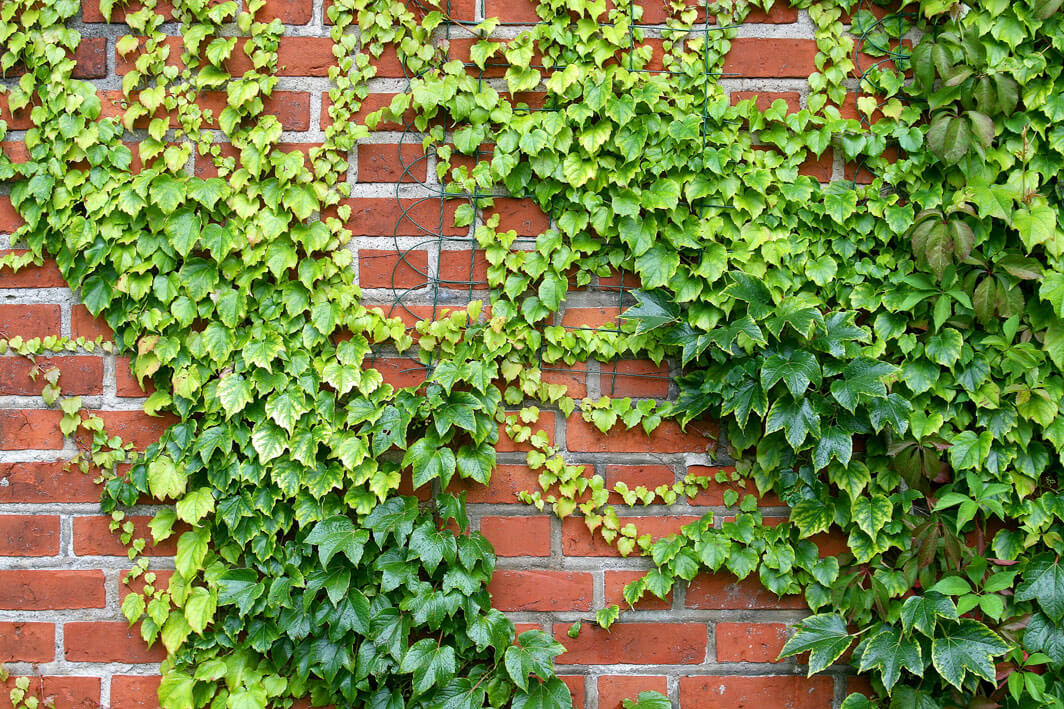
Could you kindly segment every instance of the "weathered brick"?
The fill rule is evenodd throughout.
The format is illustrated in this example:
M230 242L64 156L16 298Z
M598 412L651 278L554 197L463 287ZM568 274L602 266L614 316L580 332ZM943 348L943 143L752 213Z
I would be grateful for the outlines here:
M93 318L84 305L74 305L71 310L71 336L76 338L81 337L93 341L101 337L106 341L112 340L114 336L113 332L102 317Z
M117 675L112 678L111 685L111 709L156 709L158 705L157 692L162 677L156 676L133 676Z
M101 682L99 677L76 676L34 676L29 678L27 694L38 699L39 706L52 707L56 709L70 709L95 707L99 706ZM5 682L0 684L0 709L9 709L12 705L9 700L9 691L15 687L16 676L12 676Z
M47 383L44 373L51 369L58 369L60 373L59 383L64 395L97 395L102 394L103 362L100 357L76 355L42 358L36 358L36 364L23 357L0 357L0 395L38 395ZM29 376L36 371L36 381Z
M357 149L358 183L368 183L425 182L427 175L427 162L422 146L412 143L360 144Z
M61 319L60 306L55 304L29 304L5 303L0 305L0 337L10 338L16 336L20 336L26 339L38 337L42 338L51 335L59 336Z
M533 491L539 489L536 473L526 466L501 464L493 472L488 485L483 485L479 483L455 478L448 489L453 492L466 492L466 503L519 504L517 493L524 491Z
M548 570L520 570L500 569L495 571L488 589L492 596L492 606L500 610L509 612L524 611L591 611L593 599L593 582L591 573Z
M487 275L488 264L483 250L441 250L439 259L438 280L441 287L460 290L467 289L471 286L475 289L482 289L488 286Z
M833 704L833 683L831 677L772 676L752 677L730 676L700 676L680 678L680 701L684 709L761 709L769 706L775 709L829 709Z
M581 675L559 675L559 677L568 687L572 696L573 704L574 709L584 709L585 705L586 685L585 677Z
M52 556L59 553L59 516L43 515L0 515L0 556L29 556L33 557Z
M0 268L0 289L17 288L32 288L65 287L66 283L56 264L53 260L46 260L41 266L30 265L21 269L16 273L9 268ZM23 254L25 250L0 250L0 256L7 254ZM5 231L2 212L0 214L0 232ZM0 206L0 213L4 208Z
M787 626L781 623L740 623L718 622L715 627L716 655L718 662L753 662L757 663L776 662L788 637Z
M664 363L659 365L647 360L621 360L601 365L600 382L600 391L602 395L617 398L627 397L640 398L664 398L668 395L670 379L668 366Z
M816 71L815 59L817 52L816 41L808 39L773 38L736 38L731 41L731 48L724 61L723 72L751 78L805 78Z
M664 695L667 694L667 678L663 676L614 675L604 675L599 677L597 681L598 693L598 709L623 709L623 700L636 698L643 691L655 691Z
M17 409L2 409L0 413L0 450L57 450L63 448L63 436L58 426L63 412L52 410Z
M630 608L624 598L624 587L646 575L645 571L604 570L604 601L607 605L615 604L626 610ZM673 596L671 592L663 599L659 599L648 591L633 609L638 610L667 610L673 607Z
M30 662L34 663L51 662L55 656L55 627L53 623L35 622L0 622L0 662Z
M143 397L148 395L155 391L154 384L150 378L146 378L141 384L131 370L131 358L124 356L116 357L115 372L116 396L124 398Z
M88 608L104 608L106 597L103 572L99 570L42 570L20 569L16 570L0 570L0 609L17 610L42 610Z
M418 360L410 358L396 357L383 357L367 361L366 365L378 370L386 382L397 388L401 388L413 386L418 386L424 382L428 372L426 366Z
M426 287L430 281L428 270L428 253L423 250L382 250L360 249L358 253L359 263L359 283L362 288L393 288L399 291Z
M494 198L494 206L485 210L485 220L495 214L499 214L500 222L497 228L499 232L514 230L518 236L537 236L547 230L550 224L549 219L538 206L530 199Z
M92 476L80 472L76 468L70 471L65 470L66 464L62 460L53 462L21 462L0 464L0 504L11 503L92 502L100 499L100 488L94 482Z
M80 556L127 556L127 547L121 543L119 532L111 532L110 527L111 517L102 515L74 516L73 523L73 546L74 554ZM146 538L148 542L143 552L144 556L172 556L176 551L177 540L180 535L180 528L174 535L157 545L153 544L150 530L148 526L151 516L127 516L126 520L133 522L134 526L133 538Z
M72 72L73 79L96 79L105 77L107 73L107 37L83 37L75 53L76 65Z
M150 648L140 636L139 627L131 627L124 621L115 622L95 621L93 622L69 622L64 625L64 655L67 661L76 662L110 662L139 663L160 662L166 658L166 651L159 642Z
M727 571L711 574L700 574L693 579L685 594L687 608L706 610L737 610L788 609L800 610L807 608L801 596L788 596L781 598L763 587L757 579L751 577L740 581Z
M616 623L607 631L587 623L577 638L568 638L566 632L567 628L555 626L555 638L566 646L566 652L558 657L559 664L697 664L705 661L706 653L707 629L703 623Z
M124 442L133 444L137 450L143 450L156 441L168 427L178 421L177 417L171 414L165 414L157 416L151 416L142 411L92 411L91 413L103 419L105 432L110 436L120 436Z
M351 216L346 225L355 236L415 236L426 237L442 234L446 236L465 236L467 228L454 226L454 216L459 200L442 201L438 198L408 199L398 200L394 198L355 198L341 201L351 206Z
M550 555L550 517L543 515L536 516L510 517L484 517L481 521L481 532L491 543L499 557L516 557L523 556L544 557Z

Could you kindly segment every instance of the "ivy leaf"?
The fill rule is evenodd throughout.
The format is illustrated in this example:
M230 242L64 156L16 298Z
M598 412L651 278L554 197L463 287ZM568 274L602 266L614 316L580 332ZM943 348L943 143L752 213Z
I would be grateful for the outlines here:
M795 626L796 632L787 642L781 652L780 657L789 657L805 652L810 652L808 672L809 677L829 666L849 648L853 640L848 631L844 619L836 614L819 614L804 619Z
M839 428L832 427L824 430L813 454L814 468L818 471L826 467L832 458L838 460L843 466L848 465L852 455L852 435Z
M1030 651L1041 652L1048 656L1056 667L1064 666L1064 630L1059 623L1055 623L1041 612L1037 612L1032 615L1023 635L1023 646Z
M846 409L853 412L862 397L886 397L886 388L881 379L895 372L896 368L889 364L864 357L860 357L848 364L841 374L842 378L834 381L830 388L832 396Z
M934 592L929 592L921 596L912 596L906 600L902 607L901 618L904 630L908 632L914 627L928 637L933 637L938 618L943 618L949 620L958 620L957 608L950 598Z
M964 342L961 333L952 328L947 328L928 339L925 349L927 356L936 363L945 367L951 367L959 360Z
M357 566L363 555L364 545L369 541L369 530L357 527L347 516L337 515L318 522L304 541L317 547L319 558L323 567L327 567L330 560L337 552L342 553L347 557L351 564Z
M1033 250L1035 246L1046 243L1053 239L1056 231L1057 218L1056 211L1051 207L1043 205L1035 206L1030 209L1024 208L1017 209L1013 216L1013 226L1017 229L1024 244L1029 252Z
M882 630L870 639L860 653L859 672L863 673L873 668L878 668L881 673L880 677L889 695L900 677L902 667L922 678L925 665L920 645L916 640L903 634L897 627L885 626Z
M525 691L519 692L513 697L512 709L569 709L572 705L572 696L567 686L559 678L553 677L546 681L534 683L532 687Z
M253 399L252 384L239 374L231 374L222 378L218 383L217 394L219 402L229 418L244 409Z
M988 430L978 434L972 431L963 431L952 440L952 444L949 450L950 462L954 470L961 470L977 468L981 467L988 457L993 441L993 435Z
M1055 623L1059 623L1064 616L1064 568L1059 557L1050 552L1038 555L1031 560L1024 572L1022 583L1016 588L1016 601L1037 600L1043 612Z
M662 244L656 244L635 259L635 268L641 278L642 284L649 289L660 288L667 284L679 266L679 254L677 250Z
M817 439L820 435L820 416L813 411L808 399L804 399L800 402L786 398L777 400L769 411L765 429L766 434L784 429L786 438L793 449L798 450L810 433Z
M821 380L821 371L815 357L810 353L803 350L793 350L782 354L774 354L767 358L762 366L760 375L763 389L767 391L777 382L782 379L791 393L796 399L804 393L811 382L818 386Z
M148 465L148 486L152 496L159 499L178 498L184 493L186 488L187 476L179 470L170 455L162 455L153 459Z
M464 445L459 448L456 458L456 466L458 474L465 479L470 479L485 485L489 482L496 459L494 446L487 444L477 447Z
M235 605L245 616L249 613L256 600L262 595L265 589L256 572L250 569L231 569L221 574L218 578L218 605Z
M411 466L413 474L413 484L415 488L419 487L435 479L440 479L443 486L447 486L456 469L456 459L453 451L449 448L440 446L440 442L434 437L424 437L410 445L403 459L402 466Z
M252 435L252 444L259 456L260 462L265 463L276 458L282 454L288 445L288 438L283 429L271 423L267 422L258 424Z
M814 534L827 531L834 520L834 513L832 507L820 500L810 499L803 499L792 507L789 520L796 525L800 532L802 538L806 538Z
M216 597L208 589L201 587L195 587L190 593L185 603L185 616L190 628L197 633L202 633L214 615L216 608Z
M855 523L872 538L876 537L878 533L892 517L893 506L889 499L882 495L875 495L870 497L859 498L853 502L852 516Z
M934 638L932 642L932 661L942 678L960 690L966 673L970 672L989 682L995 681L993 658L1008 651L1009 647L1000 637L983 624L977 621L965 618L956 623L945 627L946 634Z
M182 208L170 216L165 222L165 231L170 242L180 256L185 257L191 252L199 239L202 228L201 220L196 212L188 208Z
M1039 292L1041 299L1051 304L1058 317L1064 318L1064 273L1057 271L1050 271L1045 276L1042 281Z
M642 334L677 320L679 315L675 304L668 299L663 291L654 291L637 290L632 293L637 299L637 305L630 307L622 314L623 318L637 320L637 334Z

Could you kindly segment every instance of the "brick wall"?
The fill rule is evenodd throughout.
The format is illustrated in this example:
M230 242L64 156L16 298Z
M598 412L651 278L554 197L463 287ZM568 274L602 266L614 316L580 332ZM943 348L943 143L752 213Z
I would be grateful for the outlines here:
M612 709L644 689L663 691L680 707L821 709L836 706L854 681L838 673L805 680L801 665L775 661L792 623L805 615L800 599L777 599L754 582L734 583L725 575L700 577L665 601L649 600L607 632L585 625L577 640L565 636L570 623L622 598L620 589L648 566L641 560L620 558L614 549L591 537L580 519L557 520L516 502L515 492L537 487L519 446L504 439L491 487L468 487L471 519L497 548L500 569L491 587L497 605L522 626L541 626L568 646L558 661L578 707ZM121 577L130 564L96 503L98 493L91 480L62 466L76 448L57 431L58 412L43 405L24 359L0 355L0 659L12 672L35 675L33 691L54 698L57 707L102 705L119 709L153 706L159 648L148 649L120 617ZM351 227L355 267L368 298L389 306L402 294L403 306L392 310L409 321L432 314L432 302L458 303L483 286L486 265L465 230L447 226L454 204L431 199L434 163L399 126L383 125L352 152L347 180L353 187ZM667 422L652 436L628 432L604 436L578 418L545 411L540 424L573 462L585 464L608 480L653 486L715 469L708 441L698 430L683 432ZM281 80L268 108L280 117L288 150L320 144L328 117L326 68L331 58L321 0L270 0L265 13L288 24L280 49ZM785 99L794 110L803 105L816 50L811 22L804 12L784 8L754 15L740 30L724 70L746 77L722 79L733 98ZM52 264L14 274L0 271L0 336L108 336L107 327L91 319ZM72 354L46 360L61 369L64 392L82 395L88 408L104 412L109 431L144 447L168 422L140 413L144 398L122 355ZM568 384L574 396L668 397L668 371L647 361L557 367L545 377ZM114 49L124 26L103 24L97 0L85 0L79 26L85 39L78 54L78 76L90 80L114 106L125 65ZM569 297L559 323L573 327L598 327L618 316L618 291L633 281L602 277ZM665 535L710 510L724 514L722 490L711 489L686 505L621 511L634 517L642 530ZM530 202L506 199L496 205L504 228L532 237L548 226L548 219ZM454 11L527 22L536 18L525 0L463 0ZM405 85L399 65L384 58L360 116L386 103ZM413 360L392 356L377 363L387 378L398 386L416 383L421 376ZM0 115L12 128L1 148L18 161L29 116L9 114L0 95ZM19 225L4 187L0 185L0 249L16 248L7 236ZM844 166L829 154L805 168L823 181L844 175ZM172 545L147 550L155 569L171 568ZM646 21L661 21L661 2L651 0ZM153 509L134 510L138 525L145 524ZM213 166L198 160L195 172L210 175ZM786 509L766 507L767 515L784 516Z

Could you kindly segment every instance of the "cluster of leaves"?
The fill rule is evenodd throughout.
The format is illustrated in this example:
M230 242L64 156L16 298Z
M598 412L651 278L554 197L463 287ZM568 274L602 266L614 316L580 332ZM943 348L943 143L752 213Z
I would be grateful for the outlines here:
M709 570L754 577L777 594L802 594L816 614L798 626L783 655L809 654L810 673L832 666L857 639L852 661L891 707L1064 706L1064 540L1057 482L1064 437L1058 406L1064 392L1064 236L1059 227L1064 155L1064 21L1060 0L989 0L964 9L952 0L922 0L918 13L883 21L853 0L798 0L814 24L820 52L804 109L732 103L716 80L749 1L671 7L659 50L644 41L640 6L549 0L537 4L542 23L510 40L494 39L495 20L461 26L476 38L464 63L429 40L448 17L386 0L340 0L329 8L336 57L325 145L304 154L280 150L281 125L262 108L274 87L280 24L254 21L261 2L175 2L185 50L174 63L152 0L125 15L133 34L117 47L136 67L122 79L129 106L120 120L104 119L93 88L70 78L78 35L63 24L78 10L74 0L16 0L0 8L1 67L24 71L8 97L13 110L31 106L27 164L1 163L30 253L0 260L15 269L49 254L157 390L146 407L181 419L123 477L113 473L130 451L96 427L85 465L104 468L105 501L134 556L144 546L119 508L152 498L175 502L151 523L155 542L188 524L177 540L176 572L166 588L139 562L144 589L127 596L122 610L169 650L160 697L166 707L279 705L301 696L356 706L568 706L569 696L551 666L562 647L540 632L515 634L485 591L495 560L483 536L468 532L462 498L446 491L455 479L488 482L500 431L525 444L543 489L523 499L584 520L624 553L645 553L656 568L624 591L629 605ZM413 344L402 324L362 305L346 248L346 154L367 129L350 120L374 72L370 58L391 45L416 79L368 123L413 118L457 207L456 226L470 226L487 259L490 311L478 304L418 327L418 350L428 373L424 385L396 391L372 366L373 351ZM791 506L786 523L766 525L753 496L726 495L732 520L705 518L655 542L608 505L609 489L531 428L542 403L570 415L577 406L537 365L630 355L679 363L679 397L667 403L585 400L580 413L602 429L719 419L739 475ZM618 272L636 274L642 286L624 321L600 330L551 324L569 289ZM478 217L499 185L542 206L554 225L529 243ZM800 168L831 149L855 175L862 164L876 173L870 184L818 183ZM856 68L846 22L880 61L861 74L860 121L840 111ZM691 497L711 480L690 478L655 490L613 487L628 505ZM220 178L192 178L183 169L194 152L212 157ZM216 117L195 101L205 91L225 91L225 106ZM237 78L227 69L234 52L243 51L252 68ZM207 127L216 122L236 153L224 156ZM139 130L139 173L121 140ZM909 52L902 43L915 26L923 36ZM634 705L659 706L664 699L645 692ZM507 67L499 83L482 76L499 63ZM606 627L621 613L615 605L598 614ZM528 105L533 90L545 91L544 109ZM399 493L404 475L424 496ZM878 705L854 694L847 709ZM62 403L73 427L78 402ZM832 534L847 550L828 553Z

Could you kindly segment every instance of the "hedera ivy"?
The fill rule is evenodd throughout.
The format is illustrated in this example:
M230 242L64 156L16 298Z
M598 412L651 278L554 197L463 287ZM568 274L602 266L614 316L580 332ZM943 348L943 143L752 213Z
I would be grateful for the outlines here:
M133 33L117 46L136 66L122 81L129 104L121 120L102 119L94 89L71 78L76 0L18 0L0 9L1 68L25 70L8 94L13 110L32 105L28 164L1 163L30 253L0 261L16 269L51 253L92 312L103 316L157 390L147 406L181 418L123 477L115 470L132 453L64 399L65 426L94 430L89 463L104 471L104 501L136 555L144 548L118 510L150 496L176 502L151 523L156 542L182 522L174 576L164 590L141 559L134 570L148 585L125 599L123 612L169 651L159 698L165 706L277 706L299 696L357 706L567 706L570 698L550 664L562 647L541 632L515 633L486 595L495 557L483 536L469 532L462 498L445 492L454 477L488 482L499 430L530 445L543 490L522 497L564 516L579 510L590 527L623 552L647 554L656 568L624 591L628 604L710 570L755 577L778 595L802 593L813 612L783 649L785 657L808 652L811 674L834 664L857 641L851 664L871 677L881 700L852 695L845 707L1060 706L1064 697L1064 572L1056 475L1064 442L1058 409L1064 387L1064 236L1060 229L1064 38L1059 0L992 0L974 5L925 0L884 22L854 0L803 0L821 49L804 110L731 103L714 78L751 3L738 0L671 6L659 57L668 73L652 71L638 7L545 0L537 7L543 22L512 40L491 40L494 19L466 28L477 38L466 64L429 41L447 15L382 0L340 0L329 9L336 58L326 143L308 155L279 150L280 123L262 109L274 86L280 23L255 22L259 2L176 2L185 52L173 66L153 1L125 16ZM456 225L472 225L498 186L536 201L556 224L527 246L492 217L474 227L489 264L490 314L477 303L418 329L418 352L431 369L424 387L395 390L370 365L373 348L413 346L401 323L361 304L346 249L346 154L367 129L351 121L385 45L393 45L415 80L368 124L410 111L458 208ZM754 496L725 495L734 518L718 523L711 515L655 542L607 504L610 489L531 430L541 403L571 414L578 404L543 379L539 364L631 355L677 361L683 369L676 401L584 400L580 414L603 429L717 418L738 472L792 507L786 524L766 526ZM569 287L620 271L637 274L642 286L619 327L576 331L550 324ZM824 187L798 173L801 162L830 148L877 175L868 186L839 181ZM862 75L861 121L843 118L856 45L845 24L881 62ZM691 477L655 490L614 485L627 504L672 503L711 482ZM213 156L221 178L197 179L183 170L194 152ZM428 504L397 493L404 472L436 494ZM815 541L834 529L846 535L847 552L828 556ZM196 104L198 93L224 90L227 104L216 117ZM208 128L215 121L239 157L223 157ZM226 69L233 52L246 53L252 68L237 78ZM546 88L546 109L531 110L520 92ZM140 173L120 140L138 130ZM502 85L477 76L489 63L507 66ZM452 158L495 145L472 169ZM32 354L57 344L14 342L16 351ZM615 605L597 614L607 628L621 613Z

